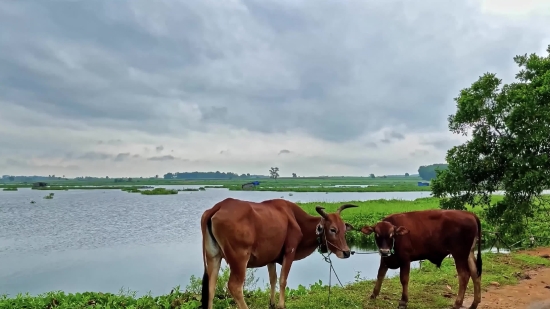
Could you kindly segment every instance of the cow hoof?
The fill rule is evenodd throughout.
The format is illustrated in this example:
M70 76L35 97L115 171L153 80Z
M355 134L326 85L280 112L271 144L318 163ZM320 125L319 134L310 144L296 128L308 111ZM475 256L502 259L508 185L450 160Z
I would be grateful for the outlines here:
M371 294L370 297L370 299L374 300L375 298L376 300L377 295L373 294Z
M478 305L479 304L473 304L468 308L471 309L477 309Z
M275 304L270 303L269 305L269 309L276 309Z
M399 303L398 309L407 309L407 302L401 301Z

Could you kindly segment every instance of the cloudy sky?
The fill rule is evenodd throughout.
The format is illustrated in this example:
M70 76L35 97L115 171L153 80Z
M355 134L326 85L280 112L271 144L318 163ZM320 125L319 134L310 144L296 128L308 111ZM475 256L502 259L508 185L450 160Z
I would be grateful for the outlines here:
M545 0L518 1L364 0L277 0L96 0L92 1L0 0L0 170L0 174L51 174L71 176L147 176L179 171L226 171L267 174L270 166L279 166L281 175L352 175L416 173L419 165L443 162L447 148L464 140L448 132L446 119L455 109L453 98L485 72L494 72L509 83L517 70L512 58L515 54L542 53L550 42L550 3Z

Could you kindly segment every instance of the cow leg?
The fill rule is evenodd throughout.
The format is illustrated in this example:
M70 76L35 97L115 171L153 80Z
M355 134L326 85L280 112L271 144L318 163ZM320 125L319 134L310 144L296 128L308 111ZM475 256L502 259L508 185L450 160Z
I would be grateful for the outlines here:
M204 309L213 309L213 300L215 295L216 285L220 268L221 262L221 254L213 257L207 257L207 271L209 280L208 285L209 283L209 291L208 308Z
M287 281L287 278L295 255L296 254L292 253L284 256L281 271L279 283L280 283L279 302L277 308L280 309L284 309L285 307L285 293Z
M377 278L374 289L370 297L370 299L376 299L380 292L382 284L388 270L388 268L381 257L377 277Z
M281 269L279 284L280 284L279 298L278 309L285 309L285 293L288 275L295 257L296 251L297 246L301 241L303 235L297 222L291 220L288 227L287 234L287 238L285 241L283 261Z
M270 300L269 307L270 309L274 309L275 307L275 293L277 277L276 268L276 264L274 263L268 263L267 266L269 274L270 284L271 288L270 295Z
M234 299L239 309L248 309L244 297L243 291L246 275L246 271L248 262L250 255L245 252L241 253L232 252L228 255L226 251L226 259L230 267L230 275L228 281L228 287L229 291Z
M400 279L402 286L402 296L400 301L399 302L399 309L405 309L407 308L408 300L408 286L410 271L410 262L405 262L401 265L400 270Z
M476 309L481 301L481 277L477 275L477 269L476 262L473 249L472 250L469 255L468 260L468 264L470 272L470 275L472 279L474 287L474 298L472 303L469 309Z
M459 286L457 295L453 309L460 309L462 306L467 285L470 278L470 270L468 264L468 257L459 257L453 256L455 260L455 263L459 282Z

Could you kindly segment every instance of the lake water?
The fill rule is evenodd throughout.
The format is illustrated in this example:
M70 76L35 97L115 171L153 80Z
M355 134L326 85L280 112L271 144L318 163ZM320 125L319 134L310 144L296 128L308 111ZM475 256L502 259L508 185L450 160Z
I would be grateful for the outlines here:
M197 192L180 192L176 195L152 196L128 193L118 190L85 190L51 191L56 194L51 201L42 198L50 192L26 189L15 192L0 191L0 294L13 295L28 292L33 295L58 290L69 292L98 291L117 293L120 289L136 291L139 296L150 292L154 295L166 294L177 285L186 286L191 275L202 277L203 269L201 247L200 218L204 210L227 197L256 201L283 197L291 201L310 202L314 201L339 202L356 200L395 199L411 200L429 196L429 192L376 192L352 193L294 192L292 197L287 192L245 191L229 191L225 189L209 189ZM288 280L289 287L312 284L320 279L328 284L328 265L316 251L310 256L293 264ZM357 272L361 272L361 277L375 278L380 257L376 254L353 256L346 261L334 257L332 261L340 279L344 283L353 281ZM263 288L269 281L266 267L257 269L256 274L260 279L258 285ZM184 186L162 186L168 188L181 188ZM387 275L393 275L397 272L389 270Z

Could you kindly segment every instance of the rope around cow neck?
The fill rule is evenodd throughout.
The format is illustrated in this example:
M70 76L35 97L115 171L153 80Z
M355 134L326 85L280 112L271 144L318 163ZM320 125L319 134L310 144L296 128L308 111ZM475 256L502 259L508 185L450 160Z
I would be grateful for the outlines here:
M341 287L344 288L344 287L337 274L335 270L332 262L330 256L333 253L328 248L329 243L334 246L334 247L339 249L338 247L328 241L326 237L326 232L323 227L323 233L325 245L327 249L328 253L326 256L321 250L321 244L322 244L320 235L318 235L318 249L319 253L323 256L325 263L326 261L329 265L329 280L328 289L327 304L327 308L330 308L330 302L332 281L332 274L333 272ZM356 252L352 251L351 255L356 254L354 253ZM356 305L354 305L355 308L360 308Z

